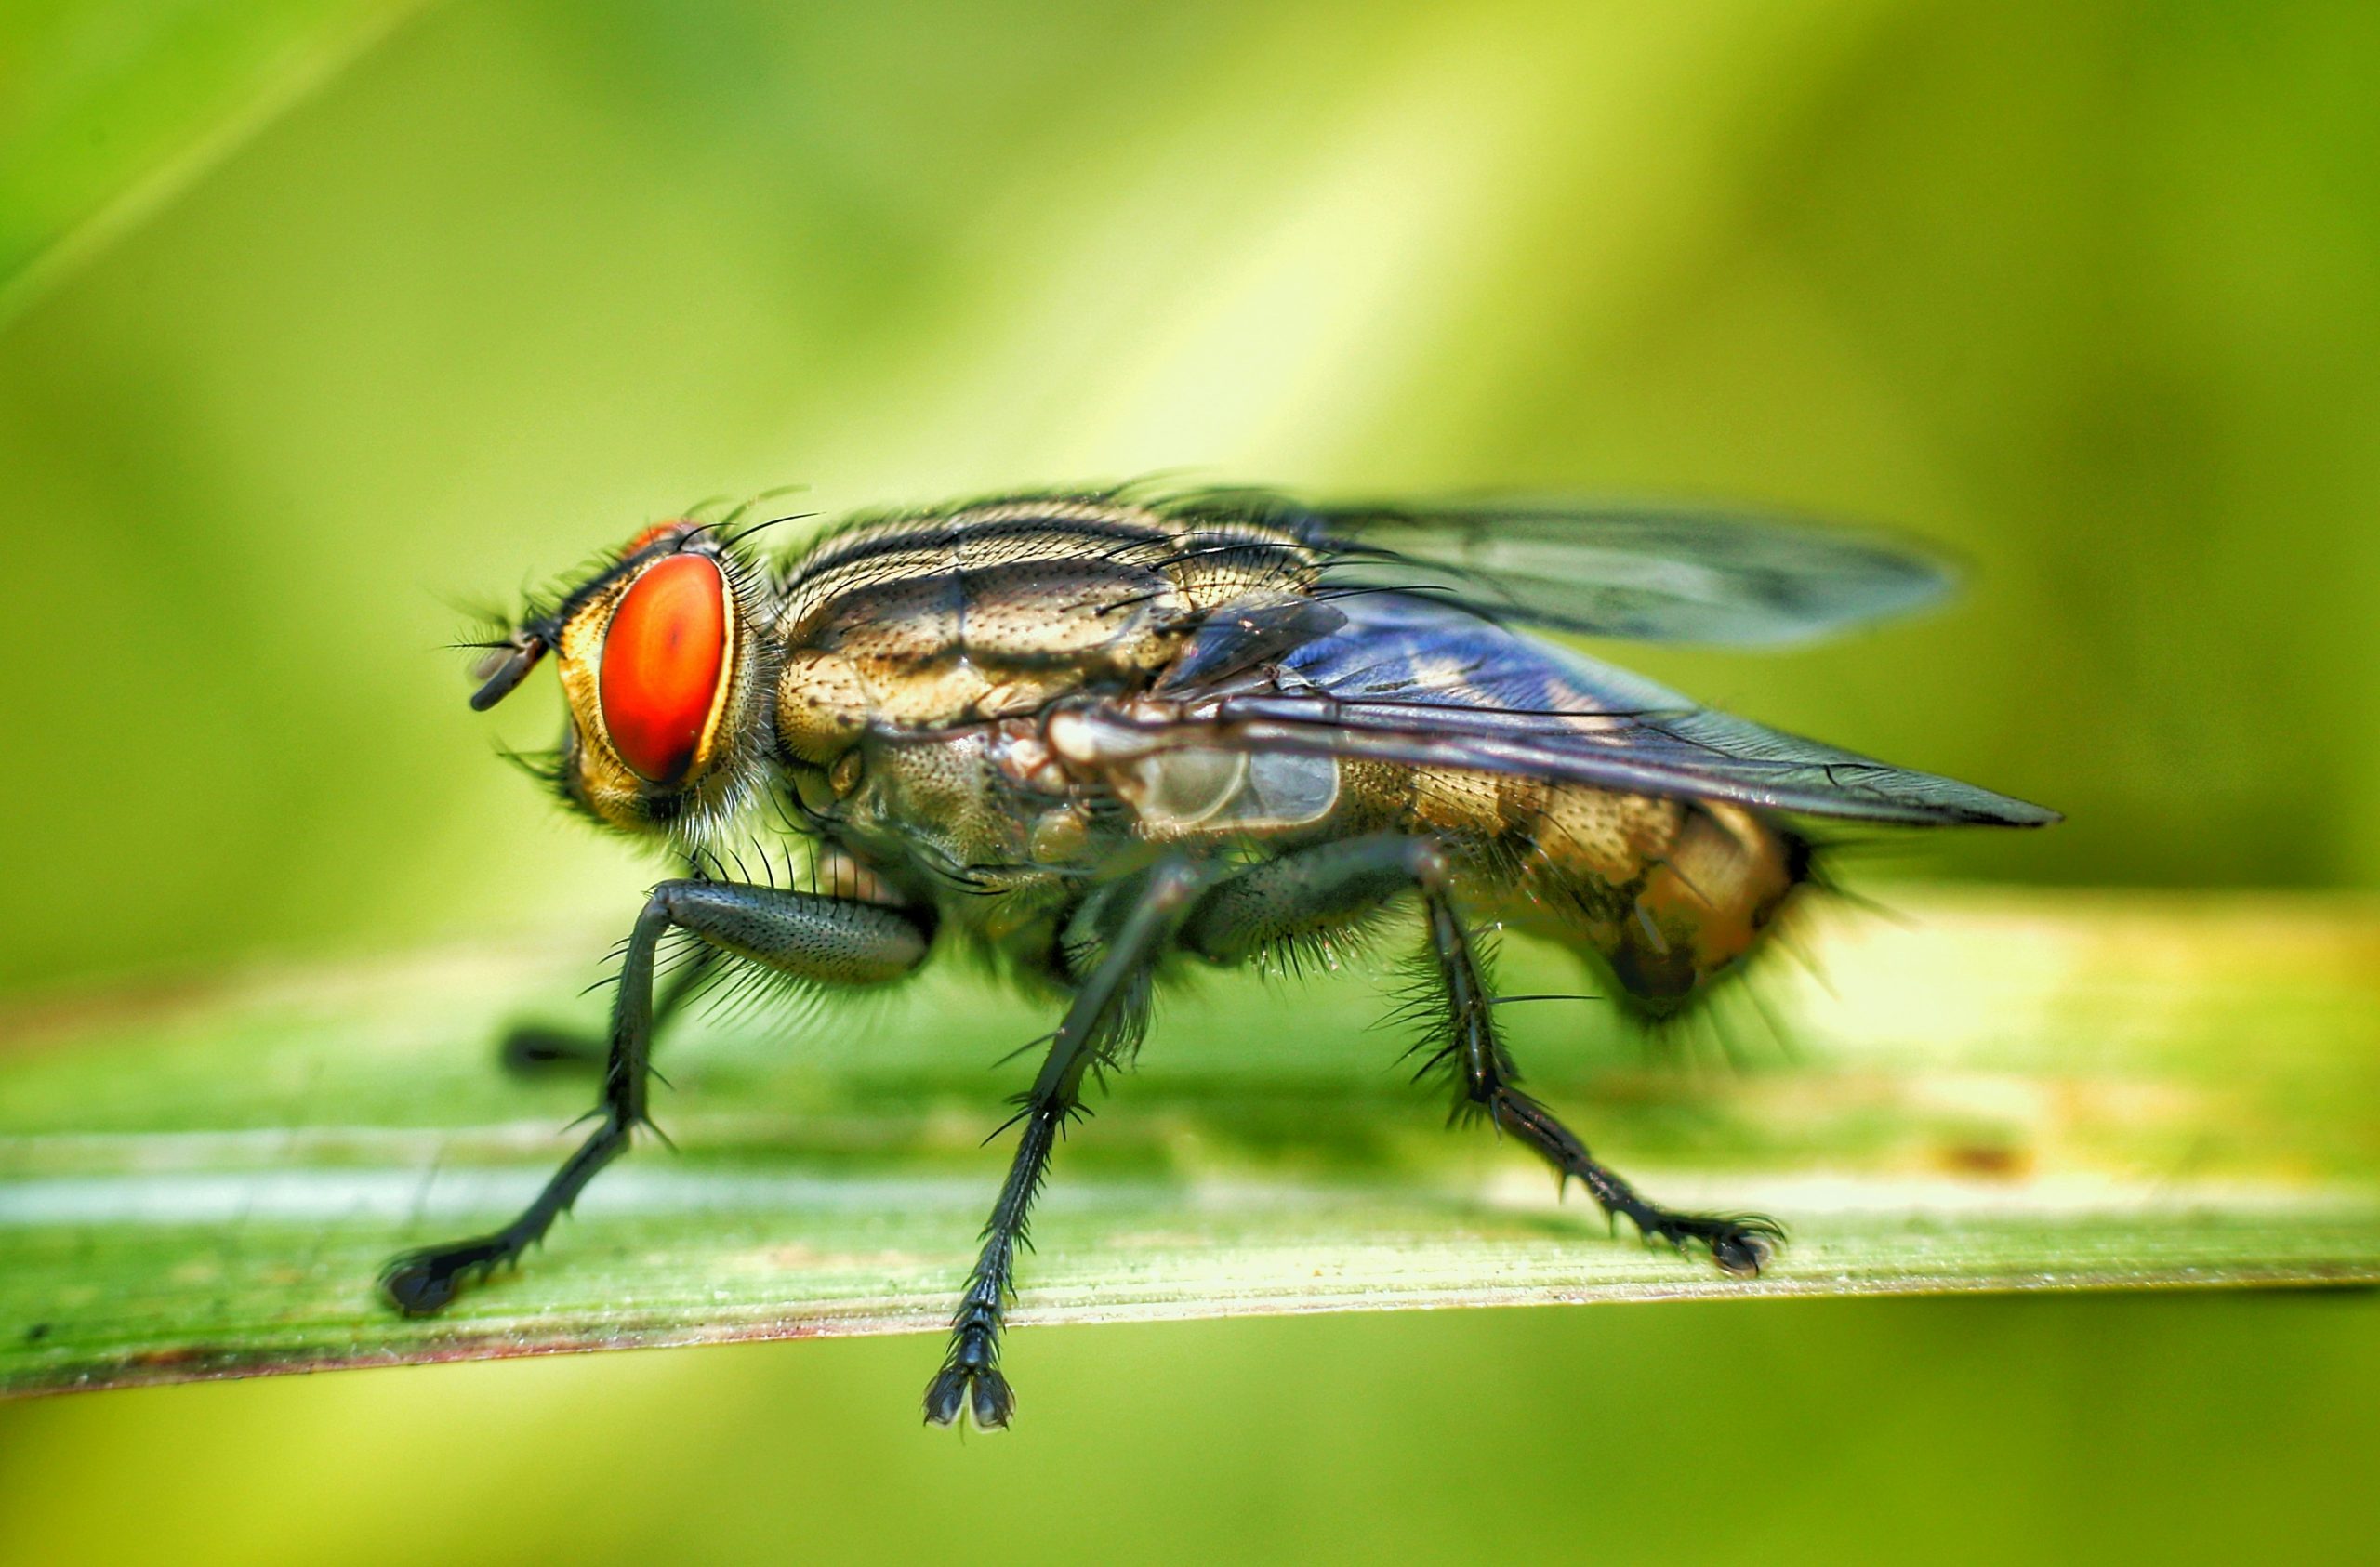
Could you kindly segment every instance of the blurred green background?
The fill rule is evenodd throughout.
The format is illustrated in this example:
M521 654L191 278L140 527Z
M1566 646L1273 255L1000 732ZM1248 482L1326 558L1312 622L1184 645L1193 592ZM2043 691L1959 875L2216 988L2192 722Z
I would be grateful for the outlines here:
M2360 5L1512 4L610 4L27 0L0 14L0 499L7 528L0 732L27 797L7 838L0 994L94 988L580 922L597 951L650 867L562 823L489 748L549 744L559 707L546 685L486 720L463 710L453 599L503 599L702 496L805 482L805 510L1158 470L1363 494L1489 486L1742 498L1892 523L1946 544L1973 572L1953 613L1786 658L1646 653L1636 664L1752 716L2065 808L2056 833L1923 839L1879 873L2065 883L2370 888L2380 883L2380 14ZM0 1553L32 1560L205 1514L226 1560L971 1554L1056 1560L1714 1556L2209 1554L2360 1527L2331 1499L2380 1439L2371 1303L2175 1298L1501 1313L1050 1333L1027 1429L964 1448L908 1429L918 1343L800 1345L190 1389L0 1408Z

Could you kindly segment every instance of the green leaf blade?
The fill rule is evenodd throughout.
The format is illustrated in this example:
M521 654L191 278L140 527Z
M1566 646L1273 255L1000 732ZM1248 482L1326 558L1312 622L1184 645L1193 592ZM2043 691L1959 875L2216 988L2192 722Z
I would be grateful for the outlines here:
M1436 1093L1406 1083L1395 1039L1359 1026L1380 1005L1353 976L1272 988L1220 982L1167 1008L1144 1060L1063 1149L1025 1271L1019 1323L1716 1296L2380 1283L2380 922L2368 900L1968 893L1917 901L1912 924L1846 923L1817 944L1827 986L1776 967L1754 976L1798 1058L1766 1045L1757 1013L1723 1012L1742 1066L1686 1039L1650 1053L1593 1006L1514 1007L1513 1044L1533 1083L1642 1187L1674 1204L1775 1212L1794 1238L1769 1275L1748 1284L1606 1229L1593 1205L1484 1132L1448 1132ZM62 1003L15 1018L0 1062L0 1387L31 1390L573 1350L941 1328L1006 1155L981 1145L1026 1062L994 1063L1047 1022L959 976L777 1033L766 1019L702 1026L665 1047L659 1113L681 1152L644 1141L526 1263L426 1322L396 1318L373 1295L376 1269L395 1249L485 1229L513 1210L567 1150L562 1126L592 1097L585 1080L519 1083L496 1073L491 1043L519 985L541 1016L593 1018L566 950L416 956L88 1012ZM1514 945L1504 980L1514 993L1579 988L1556 955Z

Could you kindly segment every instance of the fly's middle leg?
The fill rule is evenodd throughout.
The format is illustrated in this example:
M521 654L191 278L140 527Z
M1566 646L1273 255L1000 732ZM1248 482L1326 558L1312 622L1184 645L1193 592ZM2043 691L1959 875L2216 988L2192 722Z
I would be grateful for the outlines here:
M401 1254L381 1273L381 1288L392 1305L407 1315L428 1315L442 1310L461 1288L517 1258L544 1235L598 1172L626 1149L637 1126L648 1126L648 1059L654 1018L654 971L657 946L669 928L684 928L716 950L804 980L831 984L870 983L895 979L916 967L927 952L928 928L901 911L856 901L732 883L675 879L654 888L629 937L615 999L607 1064L593 1130L531 1204L509 1223L489 1234Z
M923 1407L928 1422L947 1426L967 1413L985 1429L1005 1427L1013 1412L1013 1394L997 1364L1017 1248L1025 1240L1028 1215L1064 1125L1080 1107L1082 1079L1118 1036L1134 1024L1151 967L1167 946L1207 875L1192 862L1172 858L1154 867L1104 942L1104 948L1074 997L1017 1117L1023 1128L1016 1152L985 1232L984 1245L953 1319L951 1338L943 1366L928 1386Z
M1566 1180L1578 1179L1608 1214L1629 1218L1644 1235L1680 1246L1701 1245L1727 1273L1755 1275L1783 1234L1776 1222L1757 1216L1704 1216L1676 1212L1649 1201L1593 1156L1583 1142L1538 1100L1520 1090L1518 1072L1496 1031L1493 1002L1473 938L1453 902L1448 853L1432 840L1389 835L1320 846L1249 868L1213 886L1184 923L1182 941L1190 950L1218 963L1238 963L1345 926L1401 891L1419 890L1428 928L1430 970L1445 1021L1445 1036L1435 1060L1451 1068L1461 1086L1461 1104L1523 1140Z
M1397 895L1445 883L1449 871L1445 850L1429 838L1382 834L1319 845L1252 865L1219 881L1206 892L1184 923L1181 942L1196 955L1221 965L1237 965L1266 955L1296 952L1300 945L1359 926Z

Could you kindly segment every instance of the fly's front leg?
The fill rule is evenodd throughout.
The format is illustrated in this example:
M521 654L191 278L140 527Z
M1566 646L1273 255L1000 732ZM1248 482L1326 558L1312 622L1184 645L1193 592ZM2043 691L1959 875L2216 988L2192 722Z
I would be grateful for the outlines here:
M1169 860L1154 869L1067 1010L1032 1087L1025 1095L1020 1143L985 1233L985 1243L953 1320L951 1340L943 1367L928 1387L923 1406L929 1422L948 1426L967 1412L985 1429L1005 1427L1013 1410L1013 1393L997 1367L1006 1301L1012 1293L1015 1250L1024 1239L1028 1214L1064 1121L1079 1105L1082 1076L1132 1019L1150 966L1170 942L1183 913L1207 877L1186 861Z
M608 1061L592 1132L532 1203L509 1223L488 1235L408 1252L390 1260L380 1278L389 1301L409 1316L435 1313L463 1286L518 1257L539 1239L600 1170L626 1149L635 1126L648 1124L648 1058L654 1017L654 970L656 947L670 928L685 928L716 951L809 981L832 984L864 984L895 979L915 968L926 953L930 931L919 918L881 905L770 888L695 880L673 880L654 888L629 937L615 999Z
M526 1022L509 1029L498 1042L497 1059L504 1071L518 1076L538 1076L552 1072L591 1072L606 1061L608 1053L604 1037L586 1031ZM711 949L698 946L659 985L652 1006L651 1030L653 1041L692 997L710 972ZM689 859L688 869L698 879L704 869L699 862Z
M1432 971L1445 1014L1448 1035L1432 1063L1450 1066L1461 1086L1461 1107L1483 1114L1529 1145L1566 1179L1579 1179L1608 1214L1627 1217L1644 1234L1681 1246L1701 1244L1723 1271L1755 1275L1783 1231L1771 1220L1754 1216L1723 1217L1677 1213L1648 1201L1592 1156L1586 1146L1539 1101L1517 1088L1518 1073L1496 1032L1493 1005L1472 938L1451 900L1449 864L1443 849L1428 839L1382 836L1320 846L1250 867L1213 886L1183 924L1183 945L1218 963L1238 963L1358 921L1389 898L1418 889L1428 926Z
M531 1023L511 1028L498 1043L498 1060L506 1071L520 1076L540 1076L548 1073L590 1071L602 1065L609 1056L605 1041L569 1030ZM662 1029L682 1009L712 971L712 950L703 946L687 954L683 962L657 984L649 1025L655 1043Z

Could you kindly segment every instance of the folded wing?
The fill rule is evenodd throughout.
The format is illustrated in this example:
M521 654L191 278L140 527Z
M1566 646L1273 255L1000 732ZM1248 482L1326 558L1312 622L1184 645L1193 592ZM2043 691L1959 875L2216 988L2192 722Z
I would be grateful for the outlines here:
M1377 592L1339 600L1347 624L1208 691L1181 692L1180 717L1116 741L1151 750L1222 747L1385 760L1518 774L1648 794L1721 799L1781 810L1904 825L2041 825L2059 820L2056 812L1955 780L1900 768L1702 707L1645 678L1516 634L1457 607L1405 595Z

